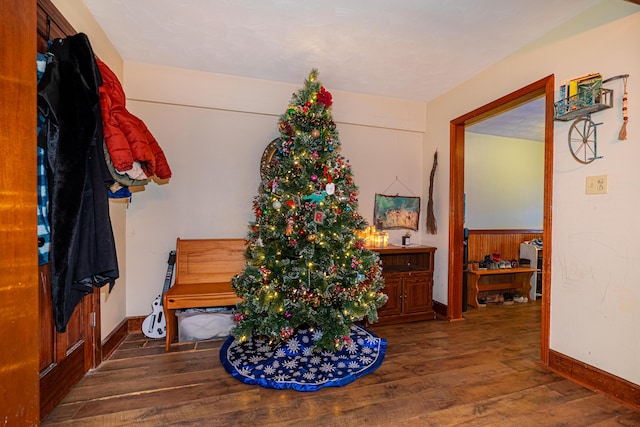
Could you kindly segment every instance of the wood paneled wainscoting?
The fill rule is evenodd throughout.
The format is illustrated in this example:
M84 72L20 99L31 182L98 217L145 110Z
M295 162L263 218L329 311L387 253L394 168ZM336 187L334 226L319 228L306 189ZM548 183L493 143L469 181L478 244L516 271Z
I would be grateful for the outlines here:
M538 238L542 238L542 230L520 229L515 229L473 230L469 229L468 252L468 260L480 261L488 254L496 252L500 254L502 260L519 259L519 246L522 242Z

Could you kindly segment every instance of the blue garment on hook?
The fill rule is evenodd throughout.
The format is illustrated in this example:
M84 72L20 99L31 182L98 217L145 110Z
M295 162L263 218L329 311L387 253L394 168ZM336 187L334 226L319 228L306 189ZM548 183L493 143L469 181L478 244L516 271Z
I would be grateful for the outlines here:
M48 214L49 216L49 200L47 174L45 161L45 149L39 146L37 148L37 212L38 224L37 228L38 240L38 261L39 265L43 265L49 262L49 255L51 235ZM39 82L46 69L47 64L51 57L37 52L36 68L37 72L37 82ZM38 110L37 121L37 134L38 136L46 119L42 112Z

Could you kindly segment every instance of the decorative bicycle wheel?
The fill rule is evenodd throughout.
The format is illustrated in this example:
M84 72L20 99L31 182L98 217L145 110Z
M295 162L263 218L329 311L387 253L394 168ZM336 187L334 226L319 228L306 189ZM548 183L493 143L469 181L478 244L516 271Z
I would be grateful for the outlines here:
M592 121L589 117L580 117L574 121L569 130L568 142L570 151L574 158L579 162L585 164L591 163L594 160L602 157L597 155L597 135L596 128L597 124Z

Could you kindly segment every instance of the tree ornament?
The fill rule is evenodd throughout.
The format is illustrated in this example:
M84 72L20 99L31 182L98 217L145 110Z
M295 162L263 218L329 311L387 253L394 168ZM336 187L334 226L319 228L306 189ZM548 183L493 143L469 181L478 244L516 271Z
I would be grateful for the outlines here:
M274 209L280 209L281 207L281 202L279 200L275 200L272 205Z
M322 225L324 222L325 215L323 212L319 211L315 211L314 216L314 222L320 225Z
M330 182L326 184L325 189L327 195L333 195L335 192L335 184L331 182Z
M326 190L321 192L318 192L310 194L304 197L303 196L303 200L309 200L317 204L323 201L327 194Z
M332 97L331 93L327 91L324 87L321 87L319 92L317 96L318 103L324 105L325 109L328 109L332 104Z
M311 243L314 243L317 239L318 236L314 234L309 234L308 236L307 234L306 240Z
M319 138L320 136L320 131L316 128L314 128L310 133L311 137L315 139Z

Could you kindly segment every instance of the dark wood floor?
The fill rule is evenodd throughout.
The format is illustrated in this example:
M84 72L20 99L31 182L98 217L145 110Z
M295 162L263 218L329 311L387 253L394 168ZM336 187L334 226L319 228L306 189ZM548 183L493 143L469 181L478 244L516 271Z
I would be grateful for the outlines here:
M120 426L125 425L160 426L262 426L267 425L326 426L533 426L640 426L640 413L602 395L590 391L546 370L539 366L540 301L534 303L471 309L465 313L465 321L450 323L440 320L371 328L374 332L388 340L387 356L378 370L344 387L322 389L316 392L283 391L245 385L225 372L219 360L220 340L181 344L167 354L162 340L149 340L140 334L130 335L109 360L87 375L43 421L42 425Z

